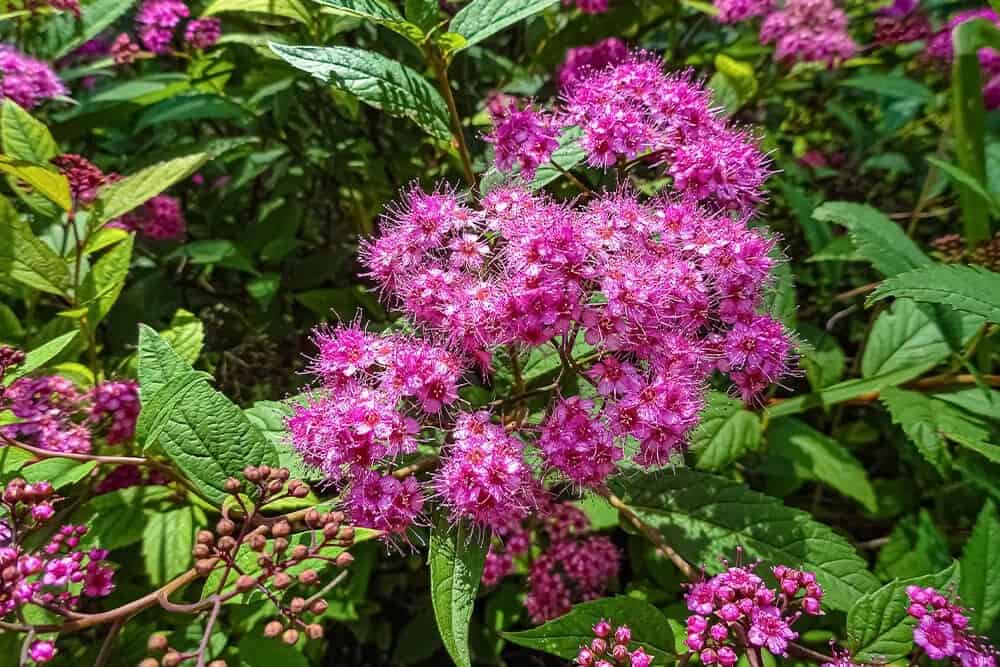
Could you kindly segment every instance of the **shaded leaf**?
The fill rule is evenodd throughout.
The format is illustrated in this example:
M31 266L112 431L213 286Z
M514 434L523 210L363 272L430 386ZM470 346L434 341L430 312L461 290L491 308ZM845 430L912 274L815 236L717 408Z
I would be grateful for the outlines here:
M439 524L431 532L429 556L432 601L439 632L446 650L459 667L471 667L469 645L469 625L485 561L486 547L483 541L470 534L467 524L463 522L454 527Z
M721 392L713 392L709 395L707 406L701 416L701 420L691 437L691 447L697 458L697 467L704 470L714 471L719 470L739 459L742 455L759 447L761 440L760 419L756 414L745 409L742 403Z

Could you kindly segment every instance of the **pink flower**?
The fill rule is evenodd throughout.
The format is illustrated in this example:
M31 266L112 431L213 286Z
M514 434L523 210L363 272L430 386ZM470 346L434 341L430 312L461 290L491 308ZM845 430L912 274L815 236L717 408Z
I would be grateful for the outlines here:
M543 112L534 110L530 104L520 109L515 99L498 113L492 115L493 131L484 137L485 142L493 143L497 168L501 171L508 172L519 166L522 175L527 181L532 179L538 167L548 161L553 152L557 149L559 132L554 119Z
M557 76L559 87L565 89L585 77L590 73L599 71L610 65L619 63L627 59L629 55L628 47L622 39L610 37L591 45L572 48L568 50L563 64L559 67Z
M179 0L146 0L135 17L140 40L145 48L156 54L164 54L170 52L174 34L174 30L181 20L189 16L190 12L187 6Z
M201 18L189 22L185 29L184 42L196 49L204 50L209 48L217 43L221 35L221 20L214 18Z
M131 231L136 231L141 235L152 240L168 240L184 238L186 227L180 200L167 195L157 195L135 210L126 214L116 221L107 224Z
M0 100L8 98L27 110L31 110L45 100L68 94L67 89L48 64L19 52L10 46L0 44Z
M844 11L835 6L833 0L788 0L783 9L770 14L763 22L760 33L760 43L776 43L776 59L783 60L819 61L831 64L853 57L858 48L847 31L847 17Z
M915 629L913 635L915 643L923 649L931 659L938 660L955 655L956 646L953 626L949 623L937 620L929 615L922 618Z
M114 572L112 569L100 565L92 558L88 565L84 583L83 594L91 598L104 597L110 594L114 588L113 580Z
M111 47L111 52L114 63L118 65L130 64L134 62L140 49L139 45L132 41L132 38L126 33L120 33L115 39Z
M131 380L103 382L97 385L90 394L91 401L90 420L95 423L107 422L106 440L110 444L115 444L132 439L135 433L135 428L140 409L137 383Z
M609 0L563 0L563 5L568 6L575 3L576 7L584 14L599 14L607 12L609 7Z
M790 629L788 624L775 607L765 607L758 610L753 614L751 624L747 634L748 641L754 646L765 647L774 655L786 656L788 642L798 638L798 634Z
M773 0L714 0L714 5L718 12L716 20L723 23L735 23L766 15L773 10L774 6Z
M54 658L57 652L54 642L46 640L36 640L29 646L28 653L28 657L33 661L37 663L43 663L48 662Z

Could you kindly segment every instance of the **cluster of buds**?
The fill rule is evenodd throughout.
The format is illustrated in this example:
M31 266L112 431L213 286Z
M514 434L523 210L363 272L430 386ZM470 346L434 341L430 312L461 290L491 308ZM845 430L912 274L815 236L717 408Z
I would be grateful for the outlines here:
M107 596L113 589L113 571L104 561L108 553L102 549L78 550L81 539L87 532L87 526L63 525L40 550L28 551L23 548L25 538L48 522L55 513L52 503L54 491L52 485L45 481L30 483L17 477L8 483L0 497L0 506L4 511L5 545L0 548L0 616L7 616L30 604L73 610L79 607L82 596L93 598ZM45 652L40 647L39 655Z
M575 661L580 667L649 667L654 658L647 654L642 646L631 650L629 645L632 640L632 631L628 626L622 625L615 628L606 620L602 620L593 626L594 639L587 645L581 647Z
M813 573L800 571L781 565L775 566L772 571L779 584L777 590L768 588L753 571L759 563L732 567L724 559L727 569L723 573L691 585L685 596L688 609L693 613L687 620L686 646L705 665L719 664L723 667L731 667L739 660L739 653L747 648L764 649L777 656L786 656L789 642L799 637L791 627L802 614L820 615L823 592Z
M6 374L6 372L23 363L25 359L25 353L19 349L4 345L0 345L0 379Z
M948 263L967 263L980 265L991 271L1000 271L1000 231L990 239L979 243L974 248L969 248L962 236L955 234L949 234L933 239L930 244L936 256L942 261Z
M185 653L171 646L169 639L165 634L157 633L150 636L147 642L147 648L151 653L163 655L159 660L153 657L147 657L139 663L139 667L177 667L192 658L197 657L198 653ZM226 660L217 659L207 663L207 667L227 667Z
M964 666L992 667L996 666L996 649L974 634L965 609L932 587L909 586L906 590L909 600L908 615L918 621L913 634L915 643L933 660L956 659Z

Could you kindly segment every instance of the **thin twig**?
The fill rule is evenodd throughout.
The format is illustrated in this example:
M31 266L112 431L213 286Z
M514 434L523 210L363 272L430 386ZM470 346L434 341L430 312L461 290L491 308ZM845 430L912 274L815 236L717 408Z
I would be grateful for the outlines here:
M103 667L107 665L112 653L114 641L127 619L123 617L115 620L108 632L103 642L99 653L93 667Z
M222 604L222 600L217 596L215 596L215 602L209 615L205 625L205 629L198 649L198 659L196 667L205 667L206 663L208 646L213 627L218 617Z

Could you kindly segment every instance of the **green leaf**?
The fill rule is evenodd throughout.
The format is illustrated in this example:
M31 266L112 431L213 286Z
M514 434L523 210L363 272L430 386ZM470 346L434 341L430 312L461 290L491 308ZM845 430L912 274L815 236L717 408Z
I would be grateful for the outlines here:
M754 413L745 409L742 403L721 392L711 392L708 398L707 406L701 416L701 420L691 437L691 446L697 457L697 467L704 470L715 471L720 470L738 459L747 452L755 450L759 447L761 440L760 418Z
M934 524L932 517L926 510L921 510L917 517L905 517L897 523L890 535L888 543L879 551L875 571L876 575L885 580L910 578L941 570L951 562L948 545L944 537Z
M125 284L131 262L134 237L130 235L127 240L114 246L97 261L81 286L80 299L82 304L89 304L88 325L92 328L103 320L117 300Z
M89 502L74 519L87 525L89 529L85 538L87 545L112 550L116 550L142 541L146 520L144 514L148 505L161 502L172 494L168 488L161 486L140 485L99 495Z
M935 411L940 407L940 403L917 392L902 390L891 386L880 393L880 399L889 411L893 421L900 426L926 461L934 467L942 476L946 475L951 466L951 456L947 448L944 438L939 432Z
M297 21L306 25L311 25L311 13L306 5L300 0L217 0L202 12L204 16L227 12L242 12L276 16Z
M0 170L15 179L23 181L29 185L33 190L59 206L65 211L70 211L72 207L72 199L68 180L54 168L41 165L31 162L0 155Z
M751 64L736 60L724 54L717 54L714 62L716 71L711 78L708 85L714 92L714 99L726 111L727 115L732 115L757 94L758 84L754 69Z
M210 119L233 120L241 120L250 116L250 112L238 104L224 97L213 94L191 94L171 98L151 106L142 113L132 131L139 132L146 128L173 122L194 121L202 121Z
M794 418L775 419L768 428L767 437L769 451L791 462L800 477L821 481L842 494L857 501L869 512L874 512L878 509L875 491L870 482L864 467L842 444Z
M142 554L147 575L154 586L160 586L188 569L192 556L196 527L193 507L188 506L165 511L158 509L147 511L142 536Z
M878 210L866 205L843 202L827 202L816 209L812 216L818 220L838 224L847 228L851 239L859 254L872 263L879 272L888 277L933 263L906 234L901 227Z
M905 590L908 585L931 586L945 591L949 584L957 584L958 566L954 563L942 572L917 578L893 582L860 597L848 612L847 631L851 643L852 653L859 661L868 662L890 663L908 655L913 649L913 628L916 622L907 614L908 598Z
M84 254L93 254L122 241L130 237L130 232L123 229L105 226L92 233L87 240L83 249Z
M431 532L429 556L432 601L439 632L447 652L459 667L471 667L469 647L469 625L485 561L486 547L483 541L472 534L465 522L453 527L438 525Z
M28 465L21 470L21 474L27 482L49 481L56 490L77 483L89 475L96 468L97 463L93 461L81 462L69 459L57 458L50 458Z
M886 279L868 298L868 304L888 297L907 298L920 302L948 305L958 310L981 316L992 322L1000 322L1000 274L989 271L982 267L938 264L911 271Z
M980 633L988 634L994 622L1000 614L1000 561L996 556L1000 551L1000 520L997 515L997 509L993 501L987 500L978 516L975 526L963 550L961 561L961 578L959 593L962 603L969 611L971 626Z
M419 46L424 38L424 30L418 25L405 19L395 8L378 0L313 0L316 2L330 8L331 12L374 22L384 26L402 35ZM437 12L437 4L433 9Z
M135 0L94 0L87 3L81 3L81 15L78 20L72 13L64 12L51 17L45 23L38 38L39 43L37 49L47 60L55 60L68 54L109 27L135 5Z
M1000 210L1000 202L987 190L985 185L960 167L935 158L928 156L927 160L946 174L948 178L966 192L974 194L981 200L981 204L986 205L996 215Z
M6 97L3 101L0 123L0 138L2 138L3 152L14 158L38 164L45 164L60 153L58 146L46 126L37 120L10 99Z
M249 422L237 405L204 382L188 382L185 388L178 390L172 383L192 372L191 367L151 328L141 325L139 341L139 368L140 398L143 405L143 418L158 426L155 438L165 453L209 500L221 503L228 496L223 487L227 478L240 476L247 465L277 465L277 456L272 446ZM157 400L158 391L181 392L179 398L175 392L169 401ZM163 416L156 412L147 415L149 405L160 405Z
M866 75L862 76L852 77L842 81L840 85L866 91L893 98L917 101L924 103L930 101L933 97L932 91L926 86L918 82L903 76L893 75Z
M278 664L282 667L310 667L310 663L302 652L293 647L271 638L266 637L260 632L245 635L239 642L239 653L240 667L274 667Z
M786 416L821 407L826 408L871 392L877 392L909 381L922 375L935 366L937 361L909 366L868 378L848 380L828 387L821 391L784 400L767 408L767 412L773 417Z
M271 443L278 455L280 466L289 469L293 478L302 479L308 479L315 476L315 471L310 471L303 462L301 457L292 446L285 421L292 413L291 407L286 403L274 401L258 401L250 408L245 409L244 413L250 421Z
M30 227L18 214L6 198L0 198L0 275L8 275L13 279L39 290L58 295L66 295L72 284L72 280L69 268L65 260L46 244L35 236Z
M439 2L435 0L405 0L405 15L408 21L416 25L425 32L429 31L440 21L441 15Z
M194 314L183 309L179 309L175 313L167 330L161 332L161 336L180 357L189 364L194 364L200 356L204 341L204 325Z
M557 3L560 0L473 0L455 15L449 25L449 31L460 34L467 40L463 49L478 43L516 23L529 17Z
M95 226L116 218L140 206L150 199L160 194L174 184L190 176L212 157L207 153L197 153L153 165L126 177L101 189L97 199L94 203L95 210L99 212Z
M951 349L945 334L927 306L920 306L910 299L897 299L888 310L879 315L868 338L862 357L861 370L863 377L873 377L920 363L933 361L938 364L948 358ZM974 316L966 316L961 319L962 339L972 336L982 323L982 319Z
M824 602L834 609L847 610L859 595L875 590L879 583L850 543L803 511L784 506L780 500L757 493L739 483L717 476L682 469L673 474L638 474L629 476L627 483L615 482L616 491L639 517L662 532L667 542L691 563L703 563L709 571L718 572L722 567L718 556L732 554L737 547L743 547L750 557L756 557L775 563L792 563L815 572L826 593Z
M549 161L538 167L531 183L531 189L539 189L562 176L564 171L569 171L583 162L586 157L586 153L580 144L582 136L582 130L576 126L572 126L562 131L558 140L559 146L552 154Z
M49 341L26 354L25 361L12 372L3 378L5 385L27 375L40 368L56 357L72 343L78 335L78 331L71 331Z
M330 47L286 46L270 42L271 49L292 66L355 96L364 103L393 115L409 118L434 137L445 140L451 139L447 106L440 94L422 75L406 66L373 52L347 47Z
M590 601L575 605L569 613L537 627L525 631L501 633L504 638L516 644L569 659L575 658L581 646L588 645L593 638L593 626L602 619L607 620L614 625L627 624L632 631L633 645L641 647L653 658L656 665L674 661L674 635L666 616L650 603L631 597L617 596Z

